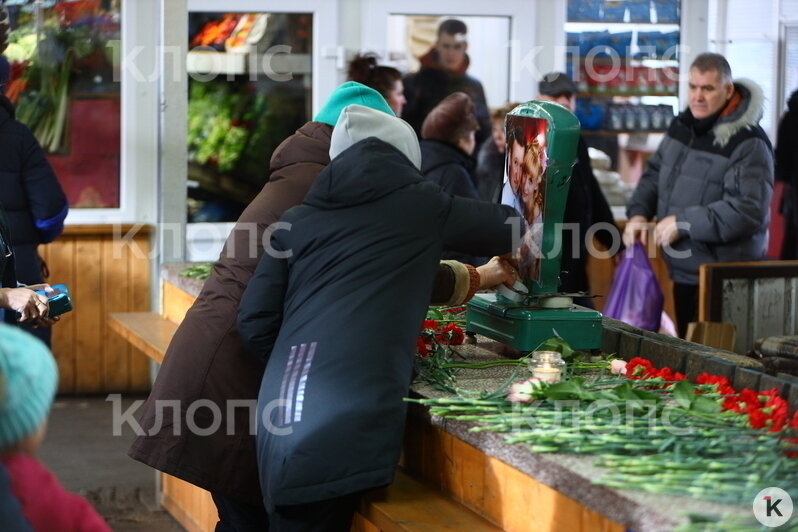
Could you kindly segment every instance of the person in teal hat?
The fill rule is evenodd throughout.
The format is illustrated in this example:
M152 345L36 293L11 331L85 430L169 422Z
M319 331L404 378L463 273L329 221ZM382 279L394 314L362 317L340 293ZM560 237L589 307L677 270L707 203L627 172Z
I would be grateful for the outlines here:
M58 481L34 456L44 436L47 418L57 389L58 375L56 363L52 355L42 342L16 327L0 324L0 460L10 480L11 496L19 501L25 521L34 532L110 532L110 528L85 499L65 490ZM0 508L10 501L1 500ZM7 530L8 523L3 523L3 530Z

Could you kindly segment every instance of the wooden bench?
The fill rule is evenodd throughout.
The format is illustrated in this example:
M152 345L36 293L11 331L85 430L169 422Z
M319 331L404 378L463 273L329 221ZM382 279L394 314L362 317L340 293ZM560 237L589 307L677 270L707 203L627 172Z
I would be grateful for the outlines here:
M368 493L362 500L359 517L364 519L383 532L467 531L472 532L501 532L502 529L493 525L475 513L412 478L402 471L397 471L394 481L389 487ZM356 519L352 531L357 532L364 530L375 530L367 527L358 528L358 522L362 519Z
M138 312L134 313L110 313L108 321L110 328L119 334L129 343L142 351L150 358L157 362L162 363L167 348L177 328L177 324L154 312Z
M389 487L372 492L365 496L352 527L352 532L418 532L441 531L484 532L498 532L502 530L470 510L408 476L401 471L397 471L394 483ZM156 313L142 312L138 313L111 313L108 320L111 328L131 344L139 349L156 362L162 363L167 349L178 325ZM182 525L191 531L212 532L215 521L215 512L204 511L202 517L186 515L179 504L174 504L174 494L165 493L164 505ZM205 491L167 476L171 491ZM210 504L210 497L201 497L202 505ZM198 499L192 494L187 494L189 498Z

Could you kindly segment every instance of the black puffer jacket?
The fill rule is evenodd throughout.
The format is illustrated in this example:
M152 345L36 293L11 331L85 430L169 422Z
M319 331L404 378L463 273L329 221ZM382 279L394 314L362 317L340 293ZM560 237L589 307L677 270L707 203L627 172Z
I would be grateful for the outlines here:
M291 229L273 232L272 248L279 252L290 252L288 259L265 253L243 295L238 322L242 339L252 352L267 362L258 400L258 456L261 483L267 507L315 502L390 484L400 453L406 408L403 398L407 395L413 366L415 340L426 312L442 246L478 255L496 255L511 251L512 235L507 219L516 215L512 208L450 196L425 179L396 148L372 137L352 145L321 172L302 205L287 212L282 219Z
M54 240L61 232L68 209L65 195L43 152L36 139L27 127L15 119L14 107L5 96L0 96L0 200L7 214L10 231L13 236L15 246L36 245Z
M439 185L443 191L456 196L474 199L480 199L473 174L475 163L474 159L453 145L437 140L425 139L420 142L422 157L422 164L421 171L425 178ZM475 266L479 266L487 262L487 257L477 257L445 248L442 259L455 260Z

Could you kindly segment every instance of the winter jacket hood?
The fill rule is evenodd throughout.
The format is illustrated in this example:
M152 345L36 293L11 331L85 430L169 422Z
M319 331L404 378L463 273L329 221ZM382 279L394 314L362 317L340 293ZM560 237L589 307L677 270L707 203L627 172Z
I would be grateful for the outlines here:
M734 81L735 92L729 103L719 114L711 128L714 135L714 144L721 148L725 147L734 135L744 129L752 129L757 127L763 115L764 109L764 94L760 86L751 80L743 78ZM679 120L686 125L691 125L696 121L688 107L679 117Z
M729 114L720 118L714 127L715 141L719 147L724 147L735 134L744 128L748 129L757 127L764 113L764 94L760 86L751 80L742 78L735 81L735 89L740 95L742 99L737 108Z
M332 209L348 207L375 201L407 185L421 181L421 177L407 171L408 158L394 146L374 137L369 137L353 145L350 149L362 153L368 153L369 157L354 167L351 163L351 158L333 160L326 171L321 174L305 199L304 204L321 209Z
M421 169L421 156L417 136L409 124L400 119L361 105L350 105L343 110L335 126L330 145L330 158L332 159L354 144L368 137L376 137L395 147L407 157L416 169Z

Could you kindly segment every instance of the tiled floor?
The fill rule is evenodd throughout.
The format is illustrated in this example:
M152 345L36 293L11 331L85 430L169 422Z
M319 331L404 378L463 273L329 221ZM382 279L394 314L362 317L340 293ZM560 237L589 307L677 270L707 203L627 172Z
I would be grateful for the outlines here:
M37 457L58 477L65 488L85 496L106 519L115 532L180 532L184 530L168 514L156 505L154 470L129 458L126 453L133 436L130 426L124 426L121 435L114 436L113 404L102 397L57 399L51 412L47 435ZM141 397L130 397L122 401L122 412L136 399Z

